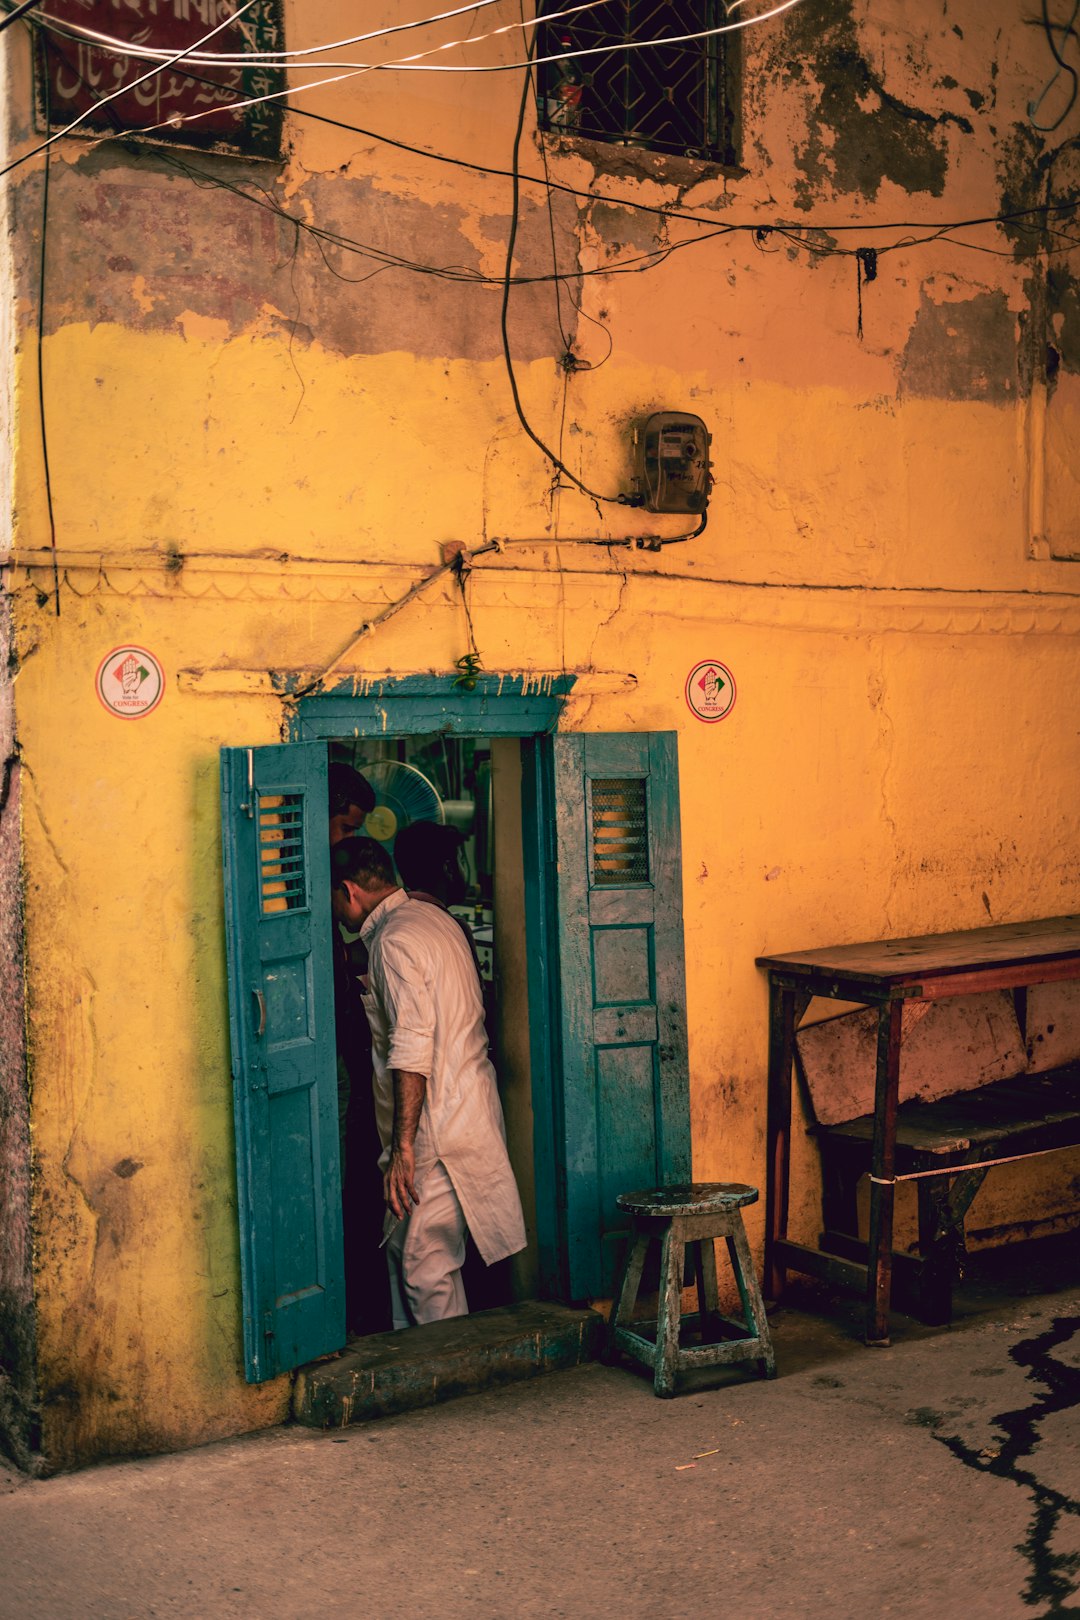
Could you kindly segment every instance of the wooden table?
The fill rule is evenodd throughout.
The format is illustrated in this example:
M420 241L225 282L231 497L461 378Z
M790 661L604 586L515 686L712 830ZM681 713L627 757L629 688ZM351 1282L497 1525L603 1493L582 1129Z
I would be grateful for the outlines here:
M951 933L839 946L758 958L758 965L768 972L770 993L766 1205L766 1293L778 1298L790 1269L866 1288L866 1342L889 1344L895 1157L903 1004L912 997L930 1000L996 990L1022 990L1033 984L1080 980L1080 914L1045 920L980 928ZM796 1026L814 996L878 1007L868 1263L864 1266L789 1240L787 1236L792 1108L792 1070Z

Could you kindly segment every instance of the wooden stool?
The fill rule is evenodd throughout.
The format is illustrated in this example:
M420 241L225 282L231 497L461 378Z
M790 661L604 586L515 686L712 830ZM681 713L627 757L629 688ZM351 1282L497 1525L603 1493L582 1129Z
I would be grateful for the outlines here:
M622 1352L641 1365L654 1369L654 1392L659 1397L673 1397L678 1373L685 1369L755 1360L766 1377L775 1377L776 1365L763 1300L748 1246L740 1206L757 1201L757 1188L738 1184L699 1184L693 1183L619 1195L616 1204L631 1215L632 1227L619 1287L608 1328L608 1353ZM646 1323L630 1324L649 1244L653 1239L661 1243L659 1306L654 1338L637 1331ZM741 1301L744 1321L739 1323L720 1315L713 1238L725 1238ZM699 1310L684 1319L681 1314L685 1246L692 1248ZM700 1343L680 1348L680 1330L697 1328Z

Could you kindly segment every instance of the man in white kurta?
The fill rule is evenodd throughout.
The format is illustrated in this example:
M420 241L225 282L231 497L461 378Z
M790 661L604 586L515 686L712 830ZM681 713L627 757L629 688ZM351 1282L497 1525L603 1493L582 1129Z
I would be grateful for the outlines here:
M467 941L458 922L438 906L411 898L394 882L387 852L369 838L350 838L333 851L334 912L339 921L359 931L369 954L368 986L363 999L372 1030L376 1113L383 1150L380 1161L387 1205L387 1247L395 1328L465 1314L468 1308L460 1276L467 1227L485 1263L491 1264L521 1250L526 1242L521 1203L506 1148L503 1118L493 1069L488 1059L480 984Z

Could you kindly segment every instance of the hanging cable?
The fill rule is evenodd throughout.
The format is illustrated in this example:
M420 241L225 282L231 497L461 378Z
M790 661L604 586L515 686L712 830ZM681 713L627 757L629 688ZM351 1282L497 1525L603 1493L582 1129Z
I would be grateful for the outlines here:
M469 692L474 692L483 671L483 665L476 638L468 597L467 584L472 568L471 557L463 548L453 560L451 566L459 589L467 627L469 651L454 663L460 674L451 682L454 687Z
M523 430L557 471L563 474L570 482L593 500L599 514L600 503L639 505L639 499L625 495L611 496L598 493L571 471L534 431L525 414L520 397L509 339L508 318L513 265L513 256L518 232L520 205L519 169L520 147L532 85L531 72L527 72L523 80L512 150L512 196L500 318L500 330L505 365L515 410Z
M570 53L576 58L691 43L758 26L804 2L801 0L782 0L764 13L680 35L660 36L644 40L624 39L567 53L563 50L552 56L533 57L529 52L522 61L488 64L424 65L423 59L447 50L476 45L521 28L533 28L609 3L609 0L578 0L577 4L520 22L507 23L486 33L441 44L426 51L383 63L337 63L314 61L312 68L335 66L358 72L391 70L475 73L493 73L520 70L549 62L562 60ZM92 41L104 49L143 59L162 60L167 54L70 23L42 16L41 23ZM197 53L206 36L184 54L202 65L243 65L254 61L267 65L306 66L289 53L207 53L201 58ZM378 31L340 44L359 43L401 30L397 28ZM337 44L326 44L295 55L317 54L340 48ZM238 11L221 26L227 26L240 16Z
M177 128L226 111L239 112L253 106L327 87L367 73L388 71L485 74L512 71L530 67L531 47L524 61L481 65L442 65L419 61L418 57L431 55L463 44L478 43L519 24L508 24L474 40L460 41L392 62L351 64L346 71L319 80L221 104L200 112L178 115L132 132L146 134L163 127ZM684 35L668 36L642 41L625 39L571 53L577 58L687 43L707 39L760 24L800 4L803 0L781 0L780 4L759 15ZM568 53L561 52L555 55L536 58L538 63L563 61ZM578 9L590 9L604 0L585 0ZM189 55L198 47L194 46L187 49L162 67ZM121 94L144 81L140 79L112 94ZM227 26L242 13L237 12L218 28ZM247 0L244 10L257 0Z
M25 0L10 11L6 11L0 19L0 32L2 32L28 13L41 3L41 0Z
M850 255L853 250L812 242L805 233L818 232L834 236L855 233L862 235L890 230L918 230L930 233L920 238L906 238L878 249L882 253L931 241L947 232L984 226L1041 229L1051 217L1068 217L1080 210L1080 202L1048 204L928 225L926 221L890 220L875 222L806 221L797 231L779 224L728 222L718 226L717 217L674 207L646 203L631 197L575 187L563 181L519 172L518 183L539 186L594 203L599 202L664 219L674 219L711 226L714 234L752 233L756 236L776 232L799 248L822 255ZM497 178L512 178L511 171L427 149L313 110L297 106L289 109L290 114L438 163ZM40 145L0 170L0 178L34 157L43 149ZM207 79L180 65L181 75L209 87L218 87L218 81ZM957 241L953 244L972 251L993 252L997 250ZM111 138L122 139L140 132L117 129ZM30 22L39 27L49 20L31 15ZM580 279L580 275L606 272L579 272L569 279ZM206 183L218 183L208 175ZM50 24L52 33L62 31Z
M564 348L562 364L568 375L572 371L595 371L605 364L613 352L613 340L610 330L603 322L588 314L570 291L569 279L559 272L553 201L554 192L550 183L547 144L541 136L539 147L544 172L545 202L549 226L553 265L557 323ZM600 361L593 363L583 362L573 351L571 343L563 329L561 299L564 283L568 300L578 316L600 329L607 340L607 352ZM565 414L566 391L564 386L563 410Z
M56 529L51 476L45 401L44 356L47 251L51 154L46 150L42 182L41 240L40 248L37 323L37 373L40 433L44 482L51 550L55 615L61 617ZM47 129L50 112L48 42L44 34L40 41L42 57L43 108Z
M187 59L197 65L216 67L251 66L286 67L295 71L314 70L328 67L372 70L415 62L444 51L482 43L505 33L573 16L609 4L611 0L579 0L574 4L543 16L503 25L484 34L468 36L386 64L322 61L323 54L352 44L359 44L477 10L471 5L434 17L375 31L343 41L294 51L193 52ZM169 56L167 51L105 34L77 23L41 15L41 23L56 32L85 41L102 50L134 59L161 62ZM310 62L304 61L305 56L321 58ZM488 5L499 0L482 0Z
M501 3L501 0L471 0L471 3L438 14L311 47L275 52L195 52L187 59L205 65L260 64L297 61L303 58L439 23ZM160 60L168 57L168 52L118 38L69 20L42 16L41 21L55 30L116 51L148 60ZM16 12L6 14L12 21L41 0L27 0ZM7 21L1 21L0 30L7 26Z
M1056 32L1061 32L1065 41L1076 38L1075 24L1080 13L1080 0L1074 0L1073 8L1067 24L1054 24L1050 18L1048 0L1041 0L1041 23L1051 52L1056 64L1055 71L1036 100L1028 104L1027 112L1031 124L1041 133L1050 133L1058 128L1075 106L1080 86L1077 71L1066 58L1055 37ZM1038 115L1043 103L1063 72L1070 76L1071 88L1067 104L1056 119L1050 123L1040 122Z
M252 7L259 0L244 0L238 9L204 35L190 47L176 53L165 62L130 82L100 98L94 107L86 109L61 129L50 135L35 148L0 170L0 177L42 152L46 152L57 142L79 127L92 112L131 92L147 81L160 75L169 67L183 60L191 51L229 26Z

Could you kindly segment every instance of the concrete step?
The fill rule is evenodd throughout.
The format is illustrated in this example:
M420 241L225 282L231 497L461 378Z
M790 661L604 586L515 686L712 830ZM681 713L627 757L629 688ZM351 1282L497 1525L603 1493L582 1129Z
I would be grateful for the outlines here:
M293 1392L293 1417L300 1424L318 1428L337 1427L427 1406L493 1386L580 1364L596 1357L604 1324L600 1314L545 1302L527 1301L459 1318L351 1341L343 1353L299 1369Z

